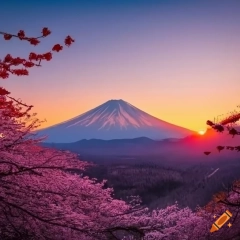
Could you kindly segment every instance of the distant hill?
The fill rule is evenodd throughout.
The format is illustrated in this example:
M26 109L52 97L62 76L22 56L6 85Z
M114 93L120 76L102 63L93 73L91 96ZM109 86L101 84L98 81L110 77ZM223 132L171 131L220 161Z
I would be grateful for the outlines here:
M226 133L220 134L210 129L209 132L202 136L197 134L181 139L175 139L153 140L145 137L130 139L101 140L99 139L85 140L87 139L82 140L72 143L42 143L43 146L48 147L53 147L59 149L72 151L81 155L110 156L122 155L129 156L135 156L168 155L172 158L179 156L203 156L203 151L211 151L214 156L219 156L218 151L216 148L219 145L227 146L230 145L235 146L240 145L240 137L237 136L234 138ZM222 155L227 152L228 155L230 150L224 150ZM208 156L210 159L212 154Z

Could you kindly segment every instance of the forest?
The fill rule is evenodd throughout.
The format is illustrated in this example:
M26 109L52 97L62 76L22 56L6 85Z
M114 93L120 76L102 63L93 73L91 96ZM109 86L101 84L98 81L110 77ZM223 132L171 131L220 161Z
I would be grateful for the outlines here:
M205 162L206 157L203 154L202 161L198 162L188 163L184 165L183 163L179 166L174 162L167 164L161 161L161 158L151 156L147 158L136 158L133 160L118 160L110 158L100 158L85 156L86 159L91 159L95 165L88 168L84 172L85 175L102 180L107 179L106 186L114 189L115 197L126 200L126 196L136 195L141 197L143 204L151 208L162 208L175 203L177 201L180 207L189 207L193 210L198 206L204 206L210 201L215 193L223 190L239 177L240 167L239 157L234 156L230 156L224 160L215 162ZM218 168L220 169L214 175L207 177Z

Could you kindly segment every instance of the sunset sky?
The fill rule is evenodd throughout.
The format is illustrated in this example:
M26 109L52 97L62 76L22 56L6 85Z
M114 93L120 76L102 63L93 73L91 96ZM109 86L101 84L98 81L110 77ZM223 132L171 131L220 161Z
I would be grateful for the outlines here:
M48 27L53 33L47 38L42 40L41 44L35 47L16 39L9 41L0 40L0 53L2 59L8 52L14 56L27 57L32 50L38 53L48 52L55 43L62 43L66 35L71 35L76 41L72 46L59 53L54 55L51 62L44 62L42 67L32 69L28 77L16 77L12 76L6 80L1 80L1 85L10 91L15 98L20 98L26 103L34 105L34 110L40 119L48 121L41 126L46 127L69 119L89 110L111 99L122 99L148 113L165 121L197 131L204 129L206 120L211 119L234 109L240 102L240 0L205 0L107 0L87 0L29 1L9 0L1 2L0 31L15 33L22 29L30 36L38 36L43 27Z

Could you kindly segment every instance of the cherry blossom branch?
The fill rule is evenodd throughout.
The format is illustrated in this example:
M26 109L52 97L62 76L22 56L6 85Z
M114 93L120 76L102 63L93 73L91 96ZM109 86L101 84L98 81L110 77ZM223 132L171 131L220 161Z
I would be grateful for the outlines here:
M28 59L18 57L14 58L9 54L7 54L3 60L0 60L0 78L4 79L8 78L10 73L11 74L20 76L27 75L29 73L27 69L36 66L40 66L42 60L50 61L52 58L52 53L50 50L49 52L41 54L37 54L33 52L30 53ZM48 37L47 36L51 34L51 31L47 28L46 27L42 29L42 35L37 37L27 37L24 32L25 31L21 30L16 34L12 34L0 31L0 35L4 35L3 36L5 40L9 40L13 37L22 40L28 41L30 44L35 46L39 44L41 42L37 39ZM66 46L69 46L76 40L72 39L69 35L65 38L64 42ZM53 52L58 52L62 50L63 48L64 47L59 44L55 44L52 49ZM25 68L12 68L13 66L15 67L17 66L21 66Z
M19 38L21 40L26 40L28 41L32 39L36 39L43 38L51 34L51 31L47 28L46 27L42 29L42 35L41 35L38 37L27 37L25 36L25 32L22 30L19 31L17 35L16 34L12 34L0 31L0 34L4 35L4 39L6 40L10 40L13 37ZM30 42L31 44L36 45L34 44Z
M232 126L230 126L230 124L234 124L238 121L240 120L240 112L235 112L229 116L218 123L215 123L209 120L205 123L209 126L216 131L220 133L225 132L223 131L227 130L230 136L231 134L233 139L234 137L235 136L240 135L240 131L236 130L237 129ZM240 145L238 146L218 146L216 147L219 152L225 149L230 150L235 150L238 152L240 152ZM212 152L210 151L205 151L204 154L206 155L208 155Z
M33 105L27 105L12 97L8 96L6 97L21 105L26 107L30 110L32 107L33 109Z
M81 232L87 233L88 231L81 229L78 228L73 226L66 226L62 224L56 223L58 222L53 222L53 221L58 219L59 218L49 219L45 219L35 214L34 214L26 209L20 206L13 203L11 203L4 198L0 196L0 200L7 205L11 206L22 211L23 212L34 218L39 220L39 221L47 223L51 225L59 226L67 228L69 228L76 231Z

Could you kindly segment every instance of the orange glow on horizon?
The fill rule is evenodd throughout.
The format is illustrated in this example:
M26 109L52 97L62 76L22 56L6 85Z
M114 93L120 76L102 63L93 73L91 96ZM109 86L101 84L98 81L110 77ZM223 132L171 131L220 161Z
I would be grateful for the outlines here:
M206 130L201 130L197 132L201 135L204 135L206 132Z

